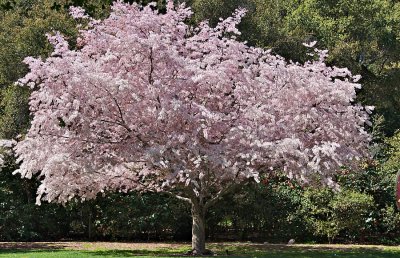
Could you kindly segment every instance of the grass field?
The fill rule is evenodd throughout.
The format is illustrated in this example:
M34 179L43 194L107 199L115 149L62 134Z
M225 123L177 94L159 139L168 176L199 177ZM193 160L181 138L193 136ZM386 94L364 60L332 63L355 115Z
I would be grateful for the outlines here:
M95 242L91 243L87 242L54 242L20 243L0 242L0 257L32 258L41 257L46 258L89 257L98 258L105 257L109 258L120 257L138 257L142 258L149 257L185 257L183 254L190 249L190 244L174 243L117 243ZM207 246L220 256L229 257L259 257L282 258L353 258L396 258L400 257L400 247L396 246L376 246L354 245L293 245L289 246L285 245L241 243L212 243Z

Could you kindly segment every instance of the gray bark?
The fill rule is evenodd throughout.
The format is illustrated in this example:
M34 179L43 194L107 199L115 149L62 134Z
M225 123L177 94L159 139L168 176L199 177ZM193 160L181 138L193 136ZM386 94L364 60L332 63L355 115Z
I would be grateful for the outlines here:
M194 255L200 255L204 254L205 250L205 208L197 204L192 204L192 217L193 221L192 226L192 251Z

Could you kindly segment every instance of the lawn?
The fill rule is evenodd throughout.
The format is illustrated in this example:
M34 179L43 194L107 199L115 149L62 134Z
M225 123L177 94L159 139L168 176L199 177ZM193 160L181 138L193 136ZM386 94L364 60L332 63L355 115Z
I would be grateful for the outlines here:
M188 250L190 245L186 243L131 243L83 242L54 242L32 243L6 243L0 243L0 257L33 258L39 257L44 258L91 257L96 258L105 257L109 258L118 257L141 257L141 258L158 256L165 257L184 257L182 254ZM338 245L287 245L240 243L212 243L207 246L220 256L231 257L254 257L285 258L331 258L390 258L400 257L400 247L396 246Z

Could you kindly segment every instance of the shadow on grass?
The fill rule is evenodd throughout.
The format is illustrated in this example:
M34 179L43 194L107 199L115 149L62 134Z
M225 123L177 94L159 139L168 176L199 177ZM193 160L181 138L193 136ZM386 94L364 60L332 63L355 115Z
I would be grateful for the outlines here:
M52 250L61 250L66 248L67 246L66 245L58 244L43 242L0 242L0 252L1 252L5 250Z
M217 251L218 254L223 254L226 252L233 257L244 257L248 256L257 257L280 258L315 258L323 257L342 258L346 257L351 258L400 258L400 249L385 249L381 247L365 246L353 246L349 247L345 245L340 246L312 245L289 245L269 244L265 245L261 244L212 244L210 249Z
M38 253L38 254L47 252L51 251L52 252L64 251L66 246L58 244L59 245L55 245L51 243L29 242L0 242L0 255L3 254L15 254L34 253Z
M158 249L151 249L153 250L146 249L124 250L105 250L89 251L85 251L85 253L92 255L106 257L104 256L117 257L123 257L142 256L146 256L167 257L184 257L187 252L190 249L183 251L184 250L179 250L168 248L162 248Z
M85 251L85 253L95 256L99 256L106 257L104 256L117 257L123 257L142 256L168 256L168 254L164 253L155 252L150 250L103 250L101 251Z
M345 245L332 246L324 245L296 245L274 244L230 244L219 243L210 245L211 249L224 250L234 251L249 252L259 251L266 252L278 252L282 251L289 252L306 252L313 251L330 252L334 251L343 252L364 252L362 251L371 252L381 252L386 251L381 248L373 246L354 246L348 247ZM396 252L400 254L400 249Z

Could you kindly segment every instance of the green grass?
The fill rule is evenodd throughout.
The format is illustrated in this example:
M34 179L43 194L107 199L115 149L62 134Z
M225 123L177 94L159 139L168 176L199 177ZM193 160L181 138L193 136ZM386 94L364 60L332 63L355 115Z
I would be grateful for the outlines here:
M400 257L400 247L376 246L335 245L295 245L291 246L281 245L266 245L243 243L225 243L219 244L215 243L207 246L221 256L236 258L237 257L294 258L396 258ZM188 246L184 245L172 248L158 247L147 249L109 249L89 243L79 246L84 250L73 250L65 249L71 247L42 246L38 248L24 248L19 245L17 249L7 248L0 249L0 257L21 258L49 258L86 257L99 258L104 257L108 258L125 257L138 257L142 258L151 257L185 257L181 255L188 250ZM229 256L225 253L227 249Z

